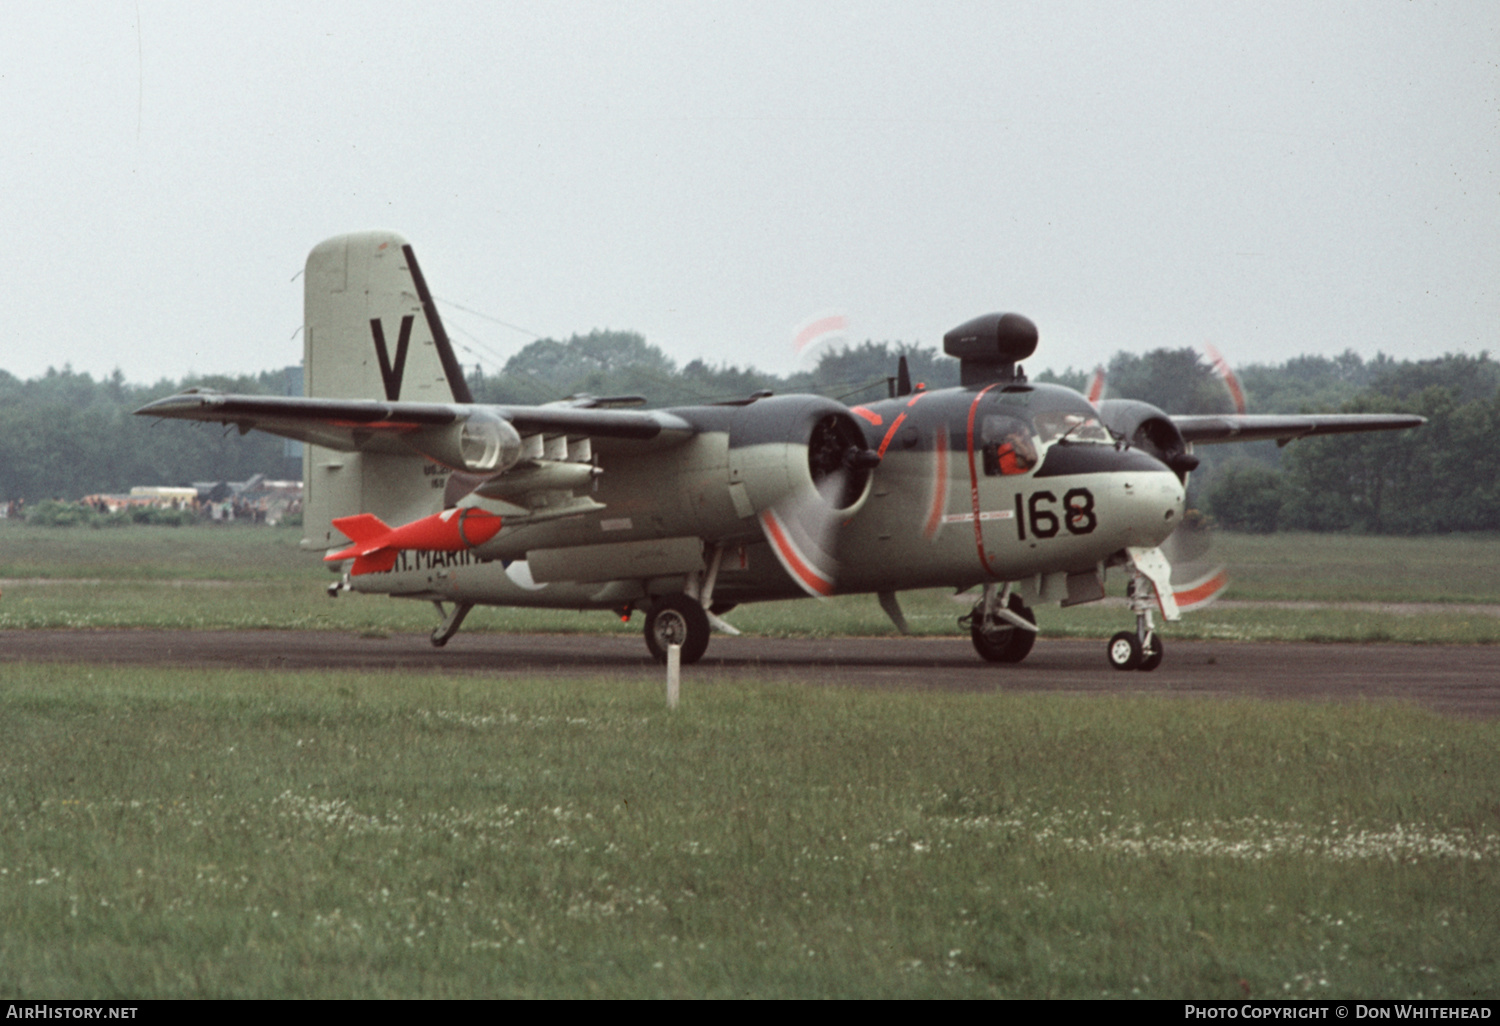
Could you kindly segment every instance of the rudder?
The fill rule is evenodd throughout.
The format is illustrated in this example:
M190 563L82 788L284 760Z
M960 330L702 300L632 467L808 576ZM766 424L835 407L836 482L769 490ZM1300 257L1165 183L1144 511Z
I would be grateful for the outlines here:
M473 401L409 243L395 232L373 231L335 237L317 245L309 254L305 268L304 359L306 390L308 397L438 403ZM333 518L371 512L389 523L400 524L440 510L447 471L420 457L366 452L343 452L307 444L304 451L304 548L322 549L341 544L342 536L332 524Z

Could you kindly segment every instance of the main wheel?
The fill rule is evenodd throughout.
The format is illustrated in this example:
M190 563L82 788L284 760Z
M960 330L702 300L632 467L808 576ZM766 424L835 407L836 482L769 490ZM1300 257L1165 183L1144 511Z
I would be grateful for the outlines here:
M1136 670L1142 663L1142 650L1135 633L1122 631L1114 635L1109 642L1107 650L1109 661L1114 669L1122 671Z
M1138 667L1139 671L1151 671L1155 669L1161 664L1164 654L1164 646L1159 634L1152 631L1148 643L1142 650L1142 658Z
M998 625L985 630L983 622L983 603L977 605L972 615L971 640L978 654L987 661L1005 663L1018 663L1028 655L1035 642L1035 632L1018 628L1001 620ZM1011 595L1008 604L1009 610L1035 625L1035 616L1016 595Z
M647 616L644 629L646 643L653 657L659 662L666 663L668 647L673 644L681 645L681 662L686 665L697 662L705 653L709 640L710 628L706 613L698 602L683 595L674 595L658 601Z

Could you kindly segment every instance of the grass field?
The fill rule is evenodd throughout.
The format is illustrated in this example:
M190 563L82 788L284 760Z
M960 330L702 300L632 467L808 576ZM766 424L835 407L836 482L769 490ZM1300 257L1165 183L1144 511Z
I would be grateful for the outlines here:
M105 530L34 528L0 521L0 580L10 580L0 604L0 628L112 627L321 629L347 631L426 631L437 624L430 605L366 595L327 599L322 588L332 579L316 557L298 550L299 530L208 526L189 528L137 527ZM1233 574L1227 602L1187 616L1167 633L1182 639L1500 643L1500 617L1475 605L1500 608L1500 575L1493 572L1500 541L1487 535L1412 539L1309 535L1243 536L1224 534L1215 549ZM737 609L728 619L746 633L766 635L882 635L894 631L872 596L846 596L826 602L799 601L760 604ZM465 631L637 632L639 620L625 626L606 613L479 609L466 622ZM1037 612L1043 636L1106 637L1130 622L1128 613L1119 607L1095 605L1066 610L1046 606ZM939 590L902 594L909 623L918 634L961 634L956 619L969 605ZM1405 608L1277 606L1276 602L1405 603ZM1123 575L1110 578L1116 592L1123 588Z
M1467 998L1499 995L1500 723L1451 721L1405 707L858 691L736 681L688 690L675 714L662 708L659 686L629 680L541 681L339 673L213 672L6 663L0 692L0 997L1388 997ZM371 632L430 629L431 607L359 595L328 601L318 560L296 550L296 530L188 528L46 531L0 521L0 626L294 627ZM1500 642L1494 538L1222 537L1218 547L1235 576L1233 598L1171 627L1173 637ZM871 597L741 607L729 618L750 634L881 634L892 630ZM468 630L638 631L604 614L477 609ZM1122 607L1042 608L1043 634L1104 637L1129 620ZM940 591L901 596L918 632L950 635L964 606ZM1348 603L1414 603L1398 611Z
M858 692L746 682L689 690L678 712L665 711L657 687L628 681L538 682L337 674L217 673L55 665L8 667L0 699L0 994L9 997L1319 997L1491 997L1500 992L1500 819L1496 724L1451 721L1403 708Z

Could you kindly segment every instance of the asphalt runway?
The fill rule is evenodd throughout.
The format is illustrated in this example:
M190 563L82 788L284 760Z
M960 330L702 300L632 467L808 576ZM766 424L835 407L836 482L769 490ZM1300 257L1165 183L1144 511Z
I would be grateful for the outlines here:
M1308 702L1403 701L1447 715L1482 718L1500 717L1500 646L1195 642L1167 640L1166 660L1155 672L1117 672L1107 666L1103 641L1040 640L1026 662L1012 667L979 661L967 640L903 638L784 639L715 637L701 663L684 669L683 688L725 679L949 692L1112 694L1237 698ZM434 649L422 633L375 638L330 632L268 631L0 630L0 666L8 662L65 662L216 669L343 670L486 675L502 682L509 675L659 679L663 669L650 659L640 636L460 634L443 649Z

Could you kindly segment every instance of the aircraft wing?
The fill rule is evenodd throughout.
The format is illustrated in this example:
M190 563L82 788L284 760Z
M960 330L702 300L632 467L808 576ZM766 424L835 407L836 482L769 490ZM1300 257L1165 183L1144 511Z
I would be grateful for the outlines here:
M1318 435L1404 429L1418 426L1426 422L1422 416L1397 414L1324 414L1320 415L1212 415L1172 416L1171 420L1181 433L1184 440L1190 443L1205 444L1275 440L1282 445L1297 438Z
M134 412L138 415L233 424L243 433L255 429L341 451L412 452L404 442L405 437L458 423L477 408L510 422L521 436L537 435L670 444L689 438L696 430L682 418L662 411L598 409L569 406L480 406L457 404L237 395L201 390L189 390L151 403Z

